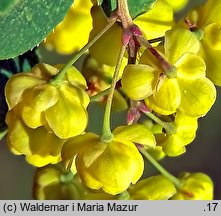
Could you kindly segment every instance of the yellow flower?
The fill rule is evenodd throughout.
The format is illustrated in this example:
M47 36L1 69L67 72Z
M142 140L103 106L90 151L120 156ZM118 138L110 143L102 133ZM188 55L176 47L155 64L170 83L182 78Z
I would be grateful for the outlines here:
M166 32L164 47L159 47L159 53L168 61L171 66L171 68L165 71L157 60L151 61L153 57L147 49L141 57L140 63L149 65L157 69L155 76L159 79L152 96L146 97L145 101L146 105L158 113L165 115L169 115L174 113L178 110L192 117L198 117L203 116L208 112L215 101L216 95L216 90L212 82L205 77L206 66L202 58L197 55L200 49L200 45L195 35L187 30L181 29L176 29Z
M201 47L200 54L204 59L206 63L207 67L206 73L208 78L215 84L221 86L221 74L219 73L220 69L220 63L219 63L221 56L221 18L220 9L221 11L221 2L218 0L208 0L201 6L193 10L188 14L187 19L187 27L197 35L201 43ZM184 25L184 22L181 24Z
M37 167L41 167L51 163L58 163L61 159L60 154L61 150L64 140L60 139L52 133L48 132L43 126L34 129L27 127L24 123L20 118L20 117L15 114L15 110L12 110L7 113L6 122L8 125L8 131L7 142L8 146L12 153L19 155L25 155L27 162Z
M85 185L92 189L103 189L105 192L113 195L118 194L124 191L129 187L131 183L134 184L138 181L142 174L144 166L143 159L133 142L145 145L151 148L155 147L155 140L153 134L148 129L141 125L132 125L128 126L122 126L115 129L113 133L114 137L113 141L106 143L101 142L98 136L92 133L88 133L72 138L66 142L62 149L62 158L67 166L72 162L73 158L77 153L76 160L76 166L78 174Z
M50 165L40 168L37 169L34 178L33 195L35 199L40 200L74 200L72 199L77 200L82 199L85 193L86 193L86 189L81 183L77 177L72 174L74 173L68 172L70 173L65 172L64 168L59 164L57 165Z
M52 76L57 74L62 65L58 65L54 67L46 64L39 64L32 68L31 73L21 73L11 77L6 84L5 91L6 99L9 109L7 116L6 122L8 126L8 142L9 148L14 154L25 155L27 161L33 165L39 167L44 166L50 163L56 163L61 160L60 151L65 139L81 134L86 128L88 119L86 109L90 99L84 90L86 87L86 83L83 77L77 69L72 67L68 70L65 79L58 84L51 83Z
M89 102L89 98L84 90L86 87L86 82L80 72L72 66L68 71L64 81L58 85L50 84L51 76L56 75L61 67L60 65L54 67L46 64L38 64L32 69L31 73L25 74L21 73L11 77L7 83L5 90L6 100L10 110L16 109L16 115L19 116L26 126L33 129L43 126L48 130L53 132L60 138L65 139L82 133L87 125L87 115L86 108Z
M179 189L177 192L171 199L178 200L212 200L213 198L213 183L209 176L203 173L183 173L180 177L180 178L183 182L183 185Z
M64 19L49 35L46 39L45 46L49 49L55 49L56 52L63 54L70 54L80 49L81 48L88 42L89 34L92 28L92 19L90 13L90 9L92 6L92 4L90 0L74 0L74 2L66 15Z
M134 19L134 24L141 28L141 30L145 36L149 39L151 39L159 37L164 36L165 32L171 28L173 24L173 12L171 8L168 4L161 0L157 0L152 6L150 10L145 13L138 16ZM90 54L100 63L105 64L112 66L115 66L117 61L118 55L119 55L122 42L122 27L116 23L89 49ZM93 28L90 34L90 39L95 37L96 34L107 25L108 22L102 11L99 7L93 6L91 12L93 20Z
M194 118L187 115L179 111L177 111L174 122L174 124L176 128L176 133L172 134L166 134L162 133L160 134L156 134L156 137L158 141L158 145L162 147L162 150L166 155L171 156L177 156L184 153L186 150L185 146L192 142L194 139L196 135L196 131L198 127L197 120L197 118Z
M173 196L176 193L176 189L174 185L165 177L161 175L156 175L158 176L154 176L138 181L135 185L131 185L128 191L130 195L130 199L133 200L167 200Z

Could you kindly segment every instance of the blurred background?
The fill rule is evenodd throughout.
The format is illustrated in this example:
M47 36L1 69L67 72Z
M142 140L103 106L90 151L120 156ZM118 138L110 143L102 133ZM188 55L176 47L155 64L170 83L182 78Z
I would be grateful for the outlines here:
M203 118L199 120L199 126L196 139L187 148L186 153L178 157L172 158L166 158L161 161L161 164L171 173L176 176L181 172L185 171L192 172L203 172L209 175L214 182L215 188L215 194L214 199L221 199L221 121L221 117L220 113L221 109L221 98L220 89L217 89L218 92L216 102L208 114ZM6 140L4 139L0 141L0 199L32 199L32 188L33 176L35 171L34 167L26 163L25 159L21 156L15 156L7 150ZM96 133L100 133L102 127L103 115L103 107L93 102L89 107L89 121L88 130L92 131ZM41 47L41 52L46 63L60 63L64 62L68 59L55 54L53 56ZM117 126L125 122L126 116L126 112L121 112L119 113L114 113L112 117L113 121L113 127ZM149 175L157 174L158 172L148 162L145 173ZM192 7L193 5L202 2L202 0L196 0L194 1L190 1L188 7ZM76 63L80 66L81 61Z

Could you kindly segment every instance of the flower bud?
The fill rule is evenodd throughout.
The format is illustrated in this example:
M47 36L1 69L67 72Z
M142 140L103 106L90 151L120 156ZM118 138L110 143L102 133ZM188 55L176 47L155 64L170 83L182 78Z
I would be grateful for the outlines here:
M178 200L212 200L213 198L213 183L209 176L203 173L183 173L180 177L180 178L183 182L182 186L181 186L177 192L171 199Z
M155 69L147 65L137 64L139 65L127 65L124 70L121 80L123 90L127 95L129 97L134 100L142 100L153 94L154 84L156 83L154 82L155 76L154 78L155 73Z
M62 166L57 165L51 166L53 165L49 165L41 168L38 168L35 174L34 180L33 193L34 198L40 200L73 200L77 200L82 199L82 198L86 192L86 189L81 183L72 173L68 173L63 170Z
M175 187L167 178L161 175L156 175L158 176L153 176L139 181L134 185L130 186L130 189L129 187L128 191L130 195L130 199L135 200L167 200L173 196L176 192L176 188Z

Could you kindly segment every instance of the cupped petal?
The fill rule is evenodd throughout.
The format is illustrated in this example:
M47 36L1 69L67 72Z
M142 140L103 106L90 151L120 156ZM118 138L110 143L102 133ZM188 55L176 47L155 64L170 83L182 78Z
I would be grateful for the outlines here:
M31 149L29 143L29 131L28 129L22 121L22 120L17 117L13 112L13 110L8 112L6 118L6 122L8 126L7 144L9 148L13 153L17 155L28 154L30 155L31 153Z
M125 67L121 80L122 87L123 91L127 94L127 96L134 100L141 100L149 96L153 93L154 85L157 82L154 82L155 76L155 69L147 65L141 64L134 65L130 64Z
M165 32L170 29L173 25L173 11L171 7L168 4L161 0L159 0L155 2L150 10L143 14L142 14L135 18L134 22L136 25L141 27L141 29L145 36L148 40L160 37L165 35Z
M183 183L180 188L177 192L171 199L176 200L212 200L213 198L213 194L214 186L212 181L210 177L203 173L181 173L183 174L179 177L180 179Z
M200 44L196 36L191 31L183 29L178 28L166 32L165 37L165 43L164 45L165 49L165 53L168 59L171 64L175 64L181 56L185 53L191 53L198 54L200 48Z
M152 176L148 178L140 180L134 185L130 186L130 188L128 190L130 197L131 200L167 200L171 197L176 193L176 189L173 183L168 180L167 178L162 175L158 175L156 176Z
M83 133L87 125L88 117L87 113L84 107L74 101L69 100L59 89L58 98L58 100L56 104L45 111L45 117L49 126L55 134L59 137L63 139L69 138L80 134Z
M206 65L203 59L198 55L191 53L185 53L185 54L181 56L175 64L175 66L177 69L177 77L180 78L185 79L192 80L200 78L205 77L206 73Z
M98 189L102 188L106 192L113 195L120 193L127 189L131 183L133 184L137 182L141 176L143 172L144 165L142 157L133 143L129 142L118 142L114 141L106 144L102 143L99 144L103 150L103 145L107 145L103 153L98 156L90 166L86 166L85 163L87 159L87 154L91 154L91 149L86 150L88 151L81 152L77 155L76 162L76 166L80 177L84 184L88 187L94 189Z
M124 141L128 141L140 144L145 145L145 147L155 148L156 144L155 138L152 132L146 127L140 124L131 124L133 125L120 126L116 128L113 132L114 136L114 140L119 141L119 142L123 140Z
M69 83L70 84L76 87L81 87L79 88L85 89L87 88L87 84L85 79L83 75L81 73L76 67L72 66L70 67L69 67L65 75L65 77ZM59 65L55 65L56 68L60 70L65 66L61 64L57 64Z
M182 141L183 145L186 145L190 143L195 139L196 133L198 126L198 119L196 118L194 118L179 111L177 111L174 123L176 127L176 133Z
M74 101L78 104L84 107L85 108L87 107L90 101L90 99L88 95L85 91L80 88L76 86L76 87L71 85L67 83L63 83L60 87L60 90L65 97L69 99L67 100Z
M178 156L186 152L186 149L182 141L182 139L180 139L180 137L176 134L172 134L174 135L168 135L167 138L159 145L162 145L162 149L163 151L167 156L174 157Z
M210 48L206 43L202 43L202 48L200 53L201 55L204 59L206 63L207 68L206 69L206 76L216 85L221 86L221 73L218 71L221 71L221 66L220 62L221 54L221 50L217 50L215 51Z
M210 24L206 26L205 25L204 32L203 42L208 44L209 47L207 48L214 50L221 50L221 22L215 22Z
M39 85L26 91L25 91L23 95L25 99L22 103L21 113L22 119L27 126L31 128L36 128L43 125L45 120L44 121L44 117L43 112L52 106L57 102L58 98L58 93L56 87L49 84L45 84L43 85Z
M31 73L35 76L44 80L45 80L49 82L50 81L52 76L56 75L59 71L59 69L54 66L44 63L39 63L37 64L32 68Z
M32 129L26 126L18 117L13 114L13 111L10 111L7 115L7 121L9 128L8 135L7 139L8 139L7 143L11 151L15 154L26 155L27 161L33 165L38 167L43 166L50 163L56 163L61 160L60 157L61 148L64 142L64 141L55 136L53 133L49 133L44 127L40 127L36 129Z
M10 110L20 102L23 98L22 99L23 92L27 89L29 89L35 86L40 85L45 83L45 81L41 79L36 77L29 73L29 74L20 73L15 75L14 75L10 78L6 84L5 89L5 95L6 99L9 109Z
M176 112L176 110L166 110L163 108L157 105L154 99L153 100L153 96L149 96L151 97L146 98L144 101L147 107L160 114L164 115L168 115L172 114Z
M176 78L165 78L162 82L158 84L156 92L153 95L153 99L156 105L164 110L172 111L176 111L176 110L180 104L181 98L180 88Z
M71 163L76 155L81 151L83 151L90 147L95 146L99 143L99 136L92 133L84 133L86 134L76 136L70 139L65 142L62 148L61 155L62 159L65 163L66 167Z
M182 112L193 117L200 117L205 115L210 109L214 103L216 98L216 89L212 82L208 79L205 77L206 78L202 78L194 80L179 80L179 84L181 91L181 101L180 105L178 109Z

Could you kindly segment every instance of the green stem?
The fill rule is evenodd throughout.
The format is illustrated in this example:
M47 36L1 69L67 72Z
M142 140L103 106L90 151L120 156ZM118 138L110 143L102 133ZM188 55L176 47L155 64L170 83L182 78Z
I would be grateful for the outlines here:
M183 182L171 174L156 161L149 153L142 148L138 150L151 162L151 163L158 171L172 182L173 182L176 187L179 188L181 187L182 183Z
M150 112L142 112L154 121L162 126L168 133L168 134L172 134L176 133L176 128L173 122L165 122L163 121L152 113Z
M141 44L143 44L152 54L159 62L164 70L166 75L170 78L175 78L176 76L176 68L167 61L157 50L153 47L152 46L148 40L147 40L142 36L137 36L137 38Z
M98 100L102 97L108 94L110 90L110 88L108 88L100 92L95 95L90 97L90 101L93 102Z
M84 54L99 38L112 27L115 22L116 22L117 18L118 17L113 17L105 27L90 41L75 55L73 57L60 71L52 80L51 83L55 85L59 85L64 82L63 81L65 75L68 69Z
M0 132L0 140L3 139L6 134L7 134L8 130L7 129L4 131Z
M111 86L109 90L109 94L107 100L105 108L104 116L103 129L101 139L104 142L108 142L112 141L113 137L113 134L111 133L110 124L110 120L111 108L114 92L116 86L117 80L118 82L118 77L120 69L126 48L126 46L122 46L120 52L118 59L117 64L115 68L115 69Z

